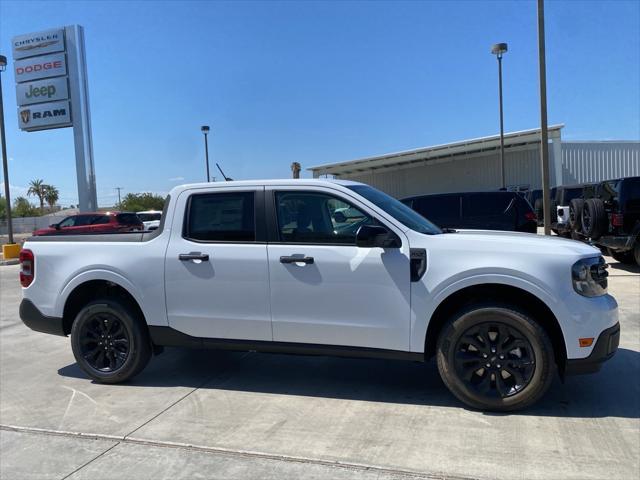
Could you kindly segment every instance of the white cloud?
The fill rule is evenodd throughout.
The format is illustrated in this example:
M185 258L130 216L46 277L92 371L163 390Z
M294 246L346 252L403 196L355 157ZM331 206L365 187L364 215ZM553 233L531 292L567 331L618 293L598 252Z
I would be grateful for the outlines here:
M179 176L175 177L169 178L169 181L176 182L185 180L185 178L181 176Z
M11 198L13 203L14 199L21 196L26 198L27 196L28 187L17 186L15 185L9 184ZM4 181L0 183L0 193L4 198Z

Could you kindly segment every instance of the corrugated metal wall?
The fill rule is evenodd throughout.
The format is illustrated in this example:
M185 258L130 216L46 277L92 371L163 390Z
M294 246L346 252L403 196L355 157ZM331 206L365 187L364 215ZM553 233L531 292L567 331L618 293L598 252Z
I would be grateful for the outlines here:
M490 152L482 154L475 154L465 157L448 160L439 160L433 163L418 166L394 168L342 175L339 177L369 184L399 198L414 195L430 193L441 193L461 191L473 191L494 190L500 188L500 170L499 153ZM507 185L517 185L526 184L538 189L541 183L539 146L528 146L510 149L505 152L505 171ZM550 156L554 153L550 147Z
M562 142L562 149L563 155L562 167L564 184L570 184L592 182L596 182L609 179L630 176L640 176L640 142Z
M500 188L500 168L498 151L471 155L448 160L438 160L433 163L359 172L340 176L340 178L353 180L367 183L399 198L418 194L492 190ZM594 182L627 176L640 176L640 142L562 142L562 177L557 183L553 144L549 145L551 185L562 184L567 185L579 183ZM506 150L505 155L506 181L507 185L528 185L532 188L541 188L541 175L539 145L530 145Z

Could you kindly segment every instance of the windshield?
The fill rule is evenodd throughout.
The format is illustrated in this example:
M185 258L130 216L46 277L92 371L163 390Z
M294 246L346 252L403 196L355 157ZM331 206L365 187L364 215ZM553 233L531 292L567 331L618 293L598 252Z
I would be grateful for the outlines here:
M378 190L367 185L349 185L346 187L357 193L373 203L380 208L410 229L420 233L433 235L443 233L441 229L419 214L407 206L396 199Z

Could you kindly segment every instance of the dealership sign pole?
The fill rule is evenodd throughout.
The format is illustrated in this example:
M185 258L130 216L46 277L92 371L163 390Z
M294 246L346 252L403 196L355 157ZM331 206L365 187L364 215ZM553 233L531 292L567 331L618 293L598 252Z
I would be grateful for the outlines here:
M79 203L80 211L97 211L97 201L92 142L83 28L77 25L14 37L12 41L13 49L19 127L28 132L59 128L73 127Z

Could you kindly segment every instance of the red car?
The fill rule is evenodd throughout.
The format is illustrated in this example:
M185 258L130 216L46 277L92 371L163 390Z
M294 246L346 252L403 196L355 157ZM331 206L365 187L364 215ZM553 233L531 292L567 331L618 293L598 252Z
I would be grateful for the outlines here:
M53 224L46 228L37 230L32 234L36 236L49 235L90 234L113 233L139 231L144 230L144 225L136 213L116 212L98 212L96 213L85 213L69 216L57 224Z

